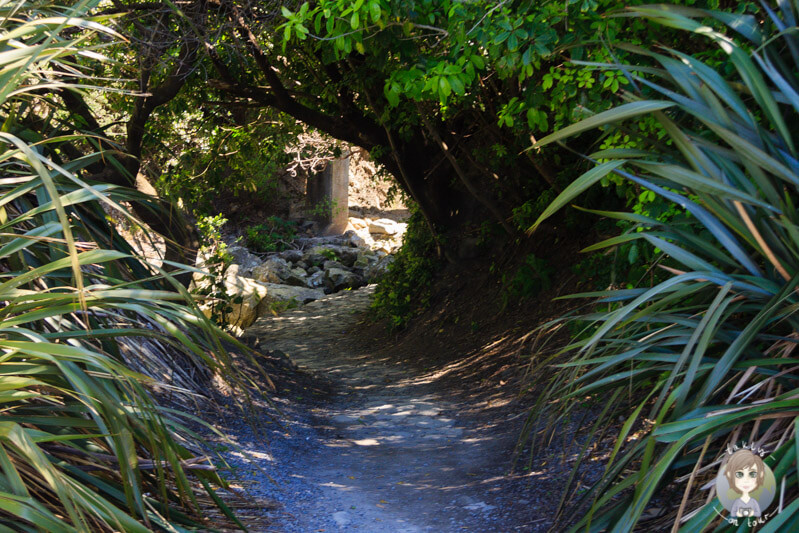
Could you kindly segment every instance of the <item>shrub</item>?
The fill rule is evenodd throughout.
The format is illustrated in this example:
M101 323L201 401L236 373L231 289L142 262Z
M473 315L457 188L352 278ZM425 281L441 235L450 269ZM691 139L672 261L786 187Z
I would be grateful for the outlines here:
M552 267L544 260L535 256L534 254L528 254L525 258L524 262L517 268L512 277L504 273L502 277L502 304L503 310L510 302L527 299L536 295L540 292L549 288L551 284Z
M80 73L79 51L98 53L87 45L94 32L102 32L106 42L117 38L100 17L80 19L97 1L64 7L45 2L16 1L0 4L0 46L4 76L0 100L0 118L4 125L0 137L0 229L3 245L0 249L0 393L4 411L0 426L0 529L7 531L172 531L210 526L195 491L201 484L229 517L233 517L213 492L209 483L224 485L206 456L197 456L185 445L193 435L180 425L181 412L161 408L148 392L155 380L131 369L127 357L142 356L123 349L149 340L167 347L188 374L232 373L228 358L218 349L220 332L206 320L179 284L136 256L110 223L101 205L113 208L117 216L135 221L120 204L143 199L133 191L83 181L78 174L87 163L112 154L84 154L77 160L65 160L65 154L78 152L84 137L50 130L65 124L50 120L60 105L53 97L55 91L79 90L69 84ZM177 368L177 361L148 360L148 367ZM42 118L35 133L16 120ZM24 141L36 136L35 146Z
M266 223L246 228L246 235L248 247L254 251L263 253L283 251L289 248L292 240L296 237L296 223L284 220L276 216L271 216Z
M440 266L440 261L436 257L436 242L420 212L414 211L409 220L402 247L396 255L395 261L389 266L388 271L377 287L372 305L377 317L389 319L392 328L403 328L413 316L429 305L430 287L435 272Z
M647 87L659 95L659 100L643 100L638 93L627 93L629 102L542 139L541 145L641 114L651 114L667 133L667 143L659 143L647 151L605 150L591 156L604 161L572 183L541 216L541 221L611 172L691 214L689 219L657 218L639 213L599 212L605 216L631 223L633 230L595 245L596 250L642 241L655 248L668 278L649 286L592 293L595 313L582 316L589 332L540 365L560 363L542 398L552 400L547 414L558 420L587 398L602 401L602 410L575 469L589 452L591 442L619 420L624 420L602 476L579 501L590 503L590 511L578 520L574 531L653 529L639 523L652 498L671 483L684 481L682 506L670 506L668 517L676 523L691 514L683 530L703 531L718 524L719 501L695 492L716 470L711 467L728 446L753 443L771 452L765 461L783 483L783 511L766 522L759 531L794 531L799 523L796 421L799 376L792 360L799 333L797 286L799 282L799 188L797 151L794 144L799 108L799 83L794 69L799 60L796 20L799 2L784 2L764 19L673 6L639 7L626 13L704 35L728 54L732 73L722 77L716 67L673 49L665 55L638 47L638 52L656 60L662 68L630 76L630 86ZM740 33L737 40L711 28L725 25ZM714 531L741 530L723 521ZM630 73L635 67L613 66Z

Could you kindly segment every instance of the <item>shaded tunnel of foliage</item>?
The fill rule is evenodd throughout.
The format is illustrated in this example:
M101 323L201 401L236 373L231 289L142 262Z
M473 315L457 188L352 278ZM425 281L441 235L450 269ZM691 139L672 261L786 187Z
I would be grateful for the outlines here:
M305 127L366 149L414 203L416 230L377 296L394 321L403 323L422 299L436 260L458 261L461 244L478 234L496 247L530 238L544 238L555 224L580 233L599 216L623 232L586 250L610 250L626 264L609 290L587 294L585 313L558 321L580 323L572 343L552 357L534 361L543 380L527 436L537 445L578 405L603 400L593 433L618 432L601 480L574 502L574 482L565 489L561 516L569 522L566 501L588 511L578 517L574 529L627 531L679 525L687 531L725 526L704 490L728 443L753 442L768 449L785 507L760 529L771 532L797 528L795 320L799 233L795 207L799 170L795 141L799 95L796 2L692 2L676 7L612 1L319 0L315 2L181 2L73 2L66 5L28 1L1 1L0 182L0 329L0 396L7 410L0 424L0 527L13 531L204 529L203 506L221 504L211 486L225 486L206 459L187 444L192 439L177 413L159 407L150 392L170 367L193 367L202 381L216 372L241 381L220 345L225 335L203 316L185 289L196 253L197 231L179 208L134 190L144 178L156 183L168 200L186 199L195 207L217 193L234 190L271 195L272 173L287 161L284 146ZM167 274L135 258L112 219L131 219L167 236ZM154 339L174 351L155 366L134 360L130 339ZM661 490L680 502L654 517L647 513ZM540 276L546 267L532 257L526 269ZM589 213L562 212L577 200Z

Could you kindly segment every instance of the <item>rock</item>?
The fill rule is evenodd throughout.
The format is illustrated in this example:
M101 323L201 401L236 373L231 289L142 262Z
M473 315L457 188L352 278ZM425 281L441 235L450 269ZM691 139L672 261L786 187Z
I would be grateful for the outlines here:
M372 221L369 225L369 229L370 233L374 234L383 235L393 235L398 232L397 223L390 219L383 218Z
M284 283L288 285L294 286L305 287L309 287L308 283L307 272L303 269L299 267L291 268L289 275L284 279Z
M286 250L275 255L275 256L283 259L291 263L296 263L301 260L303 256L303 252L300 250L293 249L291 250Z
M333 261L329 260L325 261L322 267L324 270L328 270L331 268L337 268L345 270L349 270L343 264L337 261Z
M305 237L295 239L296 244L304 248L312 248L316 246L326 246L333 245L344 246L348 245L348 239L342 235L342 236L307 237Z
M245 247L236 245L228 248L227 251L233 258L233 263L240 265L239 275L244 276L250 276L254 268L260 265L263 261L258 257L248 251Z
M324 291L310 288L293 286L282 284L264 283L260 283L266 290L266 296L263 300L259 312L260 317L270 312L269 304L277 302L289 302L293 300L300 304L304 304L324 297Z
M373 262L378 260L379 258L376 253L372 250L367 248L368 249L363 249L359 252L355 262L353 265L353 268L358 269L365 269Z
M281 283L291 275L291 266L285 259L278 257L273 257L266 260L252 271L251 277L258 281L273 283Z
M345 527L351 523L350 515L344 511L340 511L332 514L333 519L339 527Z
M355 230L366 228L368 227L367 222L363 219L355 217L350 217L348 221L349 226L350 226Z
M359 269L363 270L367 268L369 266L370 262L369 258L365 255L361 256L359 255L358 259L356 261L353 266L354 269Z
M323 270L321 268L317 266L312 266L306 270L309 275L312 275Z
M327 288L335 292L347 288L356 288L364 284L364 280L359 276L351 271L338 268L332 268L325 270L324 281Z
M345 246L334 244L318 245L312 247L306 251L303 260L314 265L323 265L325 261L332 260L338 261L344 265L349 267L357 260L358 249L350 246Z
M255 280L239 275L240 265L235 264L228 268L224 278L224 285L229 298L229 306L233 309L226 317L226 322L235 327L241 329L248 327L256 320L261 302L267 295L267 288ZM210 318L212 310L209 304L201 304L201 310ZM240 303L234 303L240 298Z
M364 277L368 283L373 283L381 279L388 271L389 265L394 262L396 256L390 255L385 255L375 262L369 265L364 271Z
M325 271L317 268L317 271L308 277L307 284L312 288L319 288L324 286Z
M311 265L310 265L306 262L301 260L295 263L295 266L302 269L307 270Z
M386 240L380 240L376 242L375 249L384 253L389 254L393 253L396 248L396 246L394 242L390 240L384 239Z
M358 248L371 248L374 244L374 240L369 232L368 228L364 227L356 230L350 230L344 233L348 237L351 245Z
M302 220L298 225L298 232L305 232L309 234L315 233L318 229L318 225L315 221L309 220Z

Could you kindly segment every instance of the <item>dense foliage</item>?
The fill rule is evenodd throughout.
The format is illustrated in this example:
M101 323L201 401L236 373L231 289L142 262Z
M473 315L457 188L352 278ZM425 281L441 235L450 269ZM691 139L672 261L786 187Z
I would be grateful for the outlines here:
M402 247L395 257L394 262L389 265L387 273L381 281L376 291L372 305L377 317L388 319L393 328L402 328L420 311L429 306L431 285L436 271L441 265L441 260L437 259L436 250L437 243L427 227L421 214L417 211L410 218Z
M216 199L238 195L253 202L275 197L275 174L290 160L284 146L308 127L368 150L416 206L404 245L375 295L376 312L401 327L430 299L430 285L443 260L455 261L466 236L480 233L496 247L526 238L521 230L550 217L575 198L623 232L588 249L611 253L586 260L577 272L615 290L598 291L571 346L540 365L560 364L540 399L541 416L552 415L550 427L587 398L604 401L596 430L624 417L603 477L584 497L591 510L576 527L627 530L640 521L655 493L676 480L686 482L684 504L660 520L689 519L687 530L701 529L714 521L712 505L694 504L701 477L724 444L746 439L771 448L770 464L786 484L787 508L764 529L797 527L794 358L798 238L796 116L799 111L797 4L782 0L775 9L749 2L700 1L654 8L611 0L548 1L364 0L180 2L74 2L71 7L22 0L1 2L0 154L0 260L1 394L10 414L0 422L0 526L13 530L139 530L205 526L190 469L213 498L209 482L221 484L209 464L178 442L185 431L152 400L149 388L172 369L190 366L201 376L232 372L218 344L220 334L183 290L190 275L174 261L194 264L198 233L178 209L126 188L150 180L167 199L208 213ZM177 269L181 283L135 257L112 223L114 218L140 221L168 237L165 268ZM554 274L545 259L530 254L516 271L504 273L504 302L545 290ZM246 234L247 244L261 253L282 249L295 232L294 225L272 216ZM198 219L218 275L228 264L218 216ZM174 349L174 360L135 361L127 347L133 338L156 340ZM228 311L224 287L216 283L202 294L219 302L218 316ZM584 215L558 215L568 231L583 231Z
M690 216L656 218L640 212L595 212L630 224L628 231L591 248L608 248L635 241L654 247L666 279L648 286L578 295L594 297L592 312L579 317L586 329L554 359L560 371L551 377L541 404L554 420L566 415L588 398L601 399L601 412L590 437L600 439L604 428L624 419L602 478L584 496L591 509L573 529L627 531L637 525L651 531L682 520L684 531L741 529L718 518L720 506L711 482L709 496L698 491L724 463L726 447L746 443L769 451L766 462L774 471L784 505L763 524L759 531L790 531L799 527L799 488L796 475L796 368L793 357L799 324L796 320L799 241L797 210L799 157L795 145L799 107L797 18L799 4L783 2L775 13L766 7L759 18L668 6L632 8L629 13L696 34L691 40L717 47L727 55L722 64L676 50L632 49L659 64L658 70L627 64L630 89L626 103L566 128L540 141L544 144L612 123L617 132L621 121L647 113L666 133L646 150L612 149L593 153L590 158L603 161L573 182L545 211L539 222L611 173ZM654 519L642 519L656 495L676 479L683 494L680 506L672 505ZM643 98L646 87L657 99Z
M53 93L92 89L83 76L81 57L101 61L104 47L85 44L100 33L108 43L121 37L106 25L107 17L81 17L98 4L89 0L68 8L48 2L0 2L0 67L4 81L0 93L0 169L0 302L0 394L4 412L0 427L0 529L7 531L174 531L178 528L206 528L212 524L204 517L216 498L210 484L225 486L208 458L190 449L194 436L182 424L183 412L162 408L153 399L152 390L165 385L178 393L208 382L212 374L234 376L218 341L222 335L201 313L175 280L132 254L104 209L135 221L121 202L136 202L155 210L159 207L135 191L81 179L87 167L109 154L69 151L69 147L88 145L97 139L62 134L70 118Z

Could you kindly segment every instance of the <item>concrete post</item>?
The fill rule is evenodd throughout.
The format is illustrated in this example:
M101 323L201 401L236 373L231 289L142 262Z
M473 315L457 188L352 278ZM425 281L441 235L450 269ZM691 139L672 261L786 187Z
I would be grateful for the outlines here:
M307 205L313 214L313 220L319 224L319 230L322 235L335 235L342 234L346 229L348 218L349 156L329 161L325 169L321 172L309 175L306 190Z

